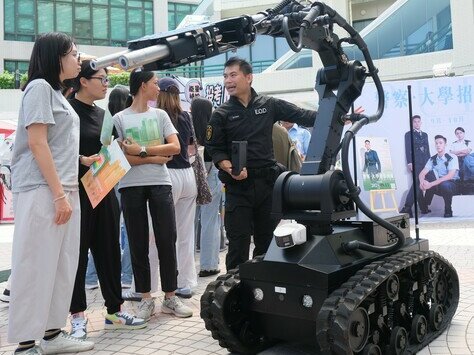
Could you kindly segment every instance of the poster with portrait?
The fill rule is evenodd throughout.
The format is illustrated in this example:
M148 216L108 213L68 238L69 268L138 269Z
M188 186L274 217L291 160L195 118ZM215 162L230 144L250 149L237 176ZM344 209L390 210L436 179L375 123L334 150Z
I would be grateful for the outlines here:
M392 167L390 146L386 137L362 136L356 136L356 146L358 151L357 153L360 161L359 170L362 174L363 182L363 187L365 191L382 190L392 190L396 189L396 183Z
M387 141L390 151L393 172L396 183L396 198L400 208L407 207L414 212L412 170L415 169L415 176L419 177L419 173L433 157L440 156L438 168L444 166L448 160L456 159L459 167L458 173L453 181L453 186L446 201L451 200L452 218L474 217L474 176L474 156L472 150L474 146L474 105L473 100L474 76L460 76L406 81L384 82L385 107L384 114L378 122L365 126L359 133L359 137L384 137ZM422 218L444 218L449 207L438 189L434 194L421 215ZM367 83L360 97L355 103L355 107L362 106L369 115L377 110L376 90L372 83ZM413 116L419 116L414 132L410 132L410 120L408 104L408 85L411 86L412 108ZM415 162L410 162L412 151L410 133L415 137ZM361 196L365 201L369 201L369 192L363 188ZM363 178L357 166L360 187L364 184ZM419 180L414 184L419 190ZM423 145L424 154L419 154ZM443 137L435 141L436 136ZM425 195L427 191L422 191L421 195ZM359 142L356 149L361 147Z

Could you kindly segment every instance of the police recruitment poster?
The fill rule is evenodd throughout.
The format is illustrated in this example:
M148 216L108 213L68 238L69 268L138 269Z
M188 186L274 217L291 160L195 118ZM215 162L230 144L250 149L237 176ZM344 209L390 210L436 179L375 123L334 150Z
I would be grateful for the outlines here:
M359 158L359 173L362 173L364 191L387 190L396 190L396 183L392 167L390 146L386 137L379 137L365 136L357 135L356 140L357 154Z
M399 210L407 206L414 214L414 208L410 192L412 185L412 169L416 170L416 176L425 166L432 172L424 178L428 181L433 181L451 170L457 170L455 175L443 187L439 186L434 190L418 190L422 196L431 195L419 216L423 219L438 218L443 219L451 207L453 218L474 217L474 143L474 105L473 100L474 76L459 76L406 81L384 82L385 107L384 114L377 123L367 125L359 132L356 143L357 168L358 184L362 187L361 197L368 204L370 188L366 189L370 166L373 180L381 177L384 170L384 162L378 157L381 162L380 173L374 156L369 156L370 162L365 173L361 172L366 161L362 161L361 153L365 148L365 141L369 139L371 148L379 153L379 144L386 141L391 160L396 189L395 193ZM377 110L377 94L373 83L367 83L360 97L355 103L355 107L362 106L368 114ZM408 103L408 85L411 85L412 106L415 129L412 133L415 141L415 164L411 163L410 122ZM417 189L420 183L416 182Z

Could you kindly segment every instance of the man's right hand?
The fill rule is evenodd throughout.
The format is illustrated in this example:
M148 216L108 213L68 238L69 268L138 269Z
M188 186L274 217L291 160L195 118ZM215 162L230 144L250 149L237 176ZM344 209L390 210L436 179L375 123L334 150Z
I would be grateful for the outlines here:
M411 173L413 170L413 165L414 164L410 163L408 164L407 165L408 169Z

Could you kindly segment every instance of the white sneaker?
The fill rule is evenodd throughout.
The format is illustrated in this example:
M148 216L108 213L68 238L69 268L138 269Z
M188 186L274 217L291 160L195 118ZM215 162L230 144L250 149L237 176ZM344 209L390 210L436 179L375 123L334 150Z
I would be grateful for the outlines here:
M190 317L194 314L190 307L187 306L183 304L181 300L176 296L173 296L167 299L165 298L163 301L161 309L163 313L172 314L176 315L175 316L183 318Z
M69 335L75 338L79 339L83 339L83 340L87 338L87 321L88 320L83 317L79 316L72 316L71 319L71 331Z
M69 353L81 352L90 350L94 348L94 343L91 341L83 340L75 338L69 335L65 331L61 331L58 336L50 340L41 339L40 346L44 354L48 354Z
M150 298L151 299L142 299L138 307L138 310L137 317L145 320L147 322L154 313L155 305L154 299Z
M7 303L11 302L10 301L10 290L6 288L5 288L2 294L0 294L0 301Z

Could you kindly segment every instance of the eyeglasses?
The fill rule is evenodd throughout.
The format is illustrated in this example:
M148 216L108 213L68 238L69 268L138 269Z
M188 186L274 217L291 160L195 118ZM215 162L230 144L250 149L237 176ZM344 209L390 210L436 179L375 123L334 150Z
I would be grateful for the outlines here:
M88 79L96 79L100 80L102 85L107 86L109 84L110 80L108 77L91 77Z

